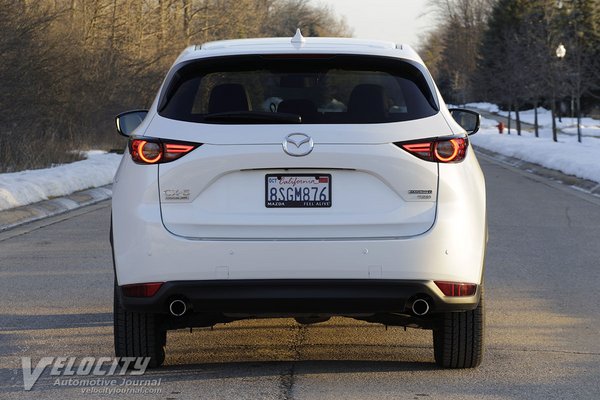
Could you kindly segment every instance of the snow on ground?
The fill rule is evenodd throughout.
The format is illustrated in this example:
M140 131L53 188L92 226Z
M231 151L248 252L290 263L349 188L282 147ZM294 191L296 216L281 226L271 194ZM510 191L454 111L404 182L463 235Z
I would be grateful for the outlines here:
M112 182L115 173L122 157L121 155L96 151L85 152L86 159L84 160L51 168L0 174L0 210L8 209L33 203L55 197L67 195L80 190L107 185Z
M581 129L582 135L600 137L600 120L592 119L584 116L581 120ZM557 128L567 133L573 134L577 134L577 119L569 117L562 117L560 121L556 119ZM541 107L538 110L538 126L551 128L552 122L551 111ZM532 124L534 123L535 118L533 109L519 112L521 121ZM497 111L497 115L508 116L508 111ZM511 119L515 119L515 114L514 111L511 115Z
M498 105L485 102L474 102L465 104L464 106L447 104L449 108L462 108L460 107L472 108L493 113L507 118L509 112L500 110ZM580 131L583 136L589 136L600 137L600 120L587 117L582 117L580 121ZM556 123L557 129L565 133L573 135L577 135L577 118L566 117L562 117L560 121L556 118ZM551 128L552 122L551 111L539 106L538 111L538 126L541 127ZM520 112L520 117L521 121L534 125L535 117L534 109L526 110ZM511 112L511 120L515 121L515 113Z
M578 143L576 136L559 135L558 142L552 142L551 128L540 128L540 138L535 137L533 132L523 131L522 136L518 136L514 130L511 135L498 133L496 126L498 122L483 118L481 130L470 138L473 144L500 154L530 162L571 175L600 183L600 138L584 137L582 143Z
M482 102L476 102L474 103L468 103L464 105L464 107L471 108L475 108L486 111L494 113L498 113L499 109L498 105L490 103ZM459 106L453 106L457 108L462 108Z

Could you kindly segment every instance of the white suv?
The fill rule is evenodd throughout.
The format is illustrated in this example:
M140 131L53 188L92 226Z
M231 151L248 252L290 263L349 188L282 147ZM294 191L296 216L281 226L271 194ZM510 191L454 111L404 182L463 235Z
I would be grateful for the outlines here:
M186 49L174 63L150 109L126 112L116 117L118 132L129 137L129 146L115 177L111 234L115 272L114 336L117 356L149 356L154 367L163 364L167 330L189 327L204 327L246 318L293 317L300 323L322 322L335 315L381 324L433 329L434 358L440 366L452 368L476 367L482 361L484 316L482 279L486 242L486 212L484 178L467 136L479 128L479 115L466 110L448 110L420 57L408 46L385 42L350 39L304 38L298 33L292 38L251 39L214 42Z

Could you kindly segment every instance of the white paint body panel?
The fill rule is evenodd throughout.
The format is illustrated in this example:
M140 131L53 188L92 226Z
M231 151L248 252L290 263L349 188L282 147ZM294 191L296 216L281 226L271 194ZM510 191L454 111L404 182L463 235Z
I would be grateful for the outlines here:
M440 184L438 210L434 226L424 234L404 239L366 240L220 240L191 240L174 235L167 231L162 223L157 190L143 190L152 179L140 181L134 169L147 167L133 164L128 154L124 158L120 182L128 182L132 186L121 184L115 187L113 198L114 203L131 205L113 208L113 219L118 228L115 232L115 254L119 284L162 281L220 279L219 268L226 267L228 279L369 279L369 268L381 267L381 279L442 280L481 283L485 247L485 199L482 174L472 151L462 164L443 165L439 174L445 177L446 182ZM128 203L132 189L142 189L142 203ZM468 179L462 179L465 168L472 176ZM464 192L465 187L473 189Z
M114 249L118 284L185 280L244 279L383 279L438 280L481 283L486 240L486 214L484 178L471 146L465 160L455 164L440 164L423 161L395 146L394 142L457 134L464 131L450 116L437 89L433 86L442 110L432 117L407 122L353 125L210 125L170 120L157 115L156 100L135 135L199 142L205 144L177 161L159 165L136 165L126 153L116 176L113 191ZM318 40L307 38L305 45L295 47L285 40L234 41L203 45L203 50L187 49L174 64L194 59L221 55L294 52L320 53L369 54L402 58L421 63L420 58L408 47L398 48L391 43L337 39ZM266 215L264 204L264 174L286 169L296 173L312 170L332 174L334 207L330 209L270 209ZM282 151L282 142L287 134L301 132L310 135L315 144L314 151L306 157L290 157ZM189 201L169 201L164 196L164 189L190 189ZM432 200L415 200L407 192L411 189L432 189ZM359 193L352 192L351 187L365 188Z
M405 237L423 233L431 227L435 219L437 184L437 164L422 161L415 166L414 157L392 144L370 145L315 144L315 150L306 157L292 157L284 153L281 144L261 145L203 146L180 160L159 166L159 175L162 218L166 228L176 235L193 238L305 239L395 237ZM300 209L296 208L274 209L265 207L265 175L274 173L282 175L308 173L331 173L333 204L331 208ZM189 190L190 200L167 200L164 193L170 190ZM408 192L412 189L431 190L431 200L419 200Z

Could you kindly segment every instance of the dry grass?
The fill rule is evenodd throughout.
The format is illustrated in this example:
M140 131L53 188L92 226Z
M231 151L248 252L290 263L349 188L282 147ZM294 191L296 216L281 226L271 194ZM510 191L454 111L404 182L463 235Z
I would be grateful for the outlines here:
M89 136L79 140L69 140L31 135L0 135L0 173L11 172L34 169L47 168L59 164L74 162L82 159L81 151L96 149L109 151L114 150L122 151L125 146L125 139L119 138L115 132L114 136L104 135L94 139Z

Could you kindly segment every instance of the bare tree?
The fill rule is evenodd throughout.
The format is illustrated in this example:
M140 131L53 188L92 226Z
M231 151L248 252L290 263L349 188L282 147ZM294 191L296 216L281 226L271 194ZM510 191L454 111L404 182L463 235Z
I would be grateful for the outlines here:
M352 32L347 25L344 19L339 19L335 17L330 9L324 6L314 6L307 0L284 0L273 4L269 18L264 28L263 33L269 36L292 36L297 28L301 28L304 36L351 36Z
M474 92L473 81L473 75L476 69L481 40L486 27L489 13L494 1L490 0L429 0L429 10L437 15L439 28L430 33L427 37L435 41L432 48L429 43L421 49L425 59L445 96L455 102L464 103L473 98Z
M72 159L75 153L68 151L89 146L120 147L124 145L113 133L113 115L127 108L149 106L164 74L177 55L185 46L213 40L263 36L291 36L297 27L302 27L306 36L338 36L352 34L344 21L336 17L330 9L302 0L41 0L37 1L13 0L0 0L0 80L4 83L0 95L0 171L37 167Z

